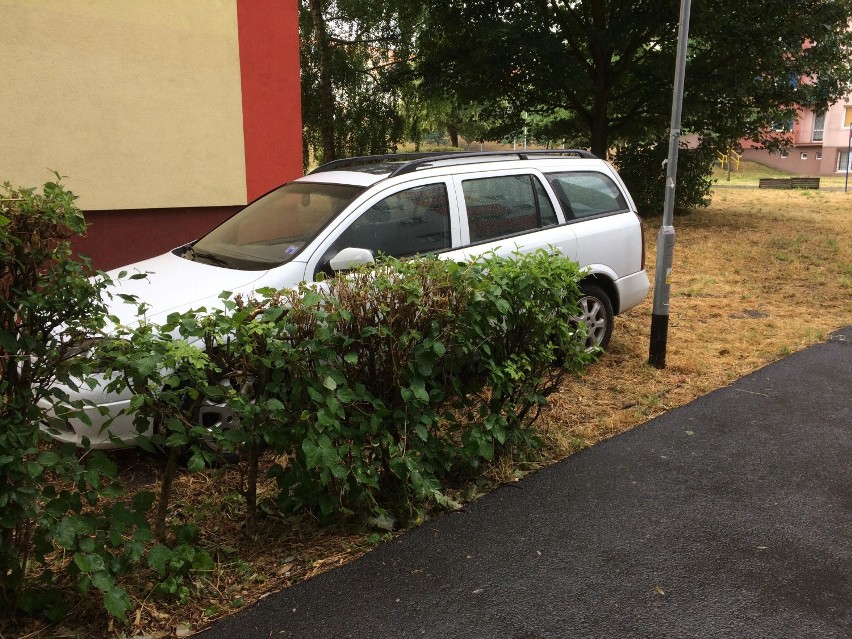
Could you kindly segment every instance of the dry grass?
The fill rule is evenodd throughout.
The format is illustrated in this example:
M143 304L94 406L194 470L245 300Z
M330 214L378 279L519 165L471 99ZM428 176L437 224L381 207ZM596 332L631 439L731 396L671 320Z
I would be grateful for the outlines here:
M732 190L716 189L710 209L675 219L676 239L666 369L658 371L647 364L650 327L651 299L618 319L609 353L580 380L571 382L553 398L546 431L558 452L567 452L624 431L652 417L720 387L783 356L826 338L832 330L852 323L852 196L837 192ZM657 220L649 220L645 229L649 272L654 268Z
M676 242L666 369L658 370L647 365L651 299L619 318L609 352L580 379L570 381L554 397L540 423L550 461L610 437L732 381L783 356L826 338L830 331L852 323L852 195L825 192L716 189L711 209L675 219ZM242 507L239 496L221 487L235 485L237 479L218 476L227 470L181 476L178 482L173 520L203 522L204 544L220 562L214 574L198 575L189 583L192 598L182 605L152 597L153 583L143 580L129 587L138 612L127 627L110 626L96 598L80 599L70 618L89 619L88 631L59 627L28 629L30 636L135 636L171 636L201 629L212 620L266 595L346 562L364 553L382 538L370 532L320 528L307 519L267 520L258 539L245 542L241 536ZM124 453L124 478L138 475L137 485L150 482L151 461L136 453ZM657 219L646 222L647 266L650 273L654 268ZM511 480L530 468L504 465L493 470L493 478Z
M732 186L757 186L760 178L784 178L793 175L804 175L804 174L784 172L756 162L748 161L742 161L738 170L721 169L717 162L714 166L712 175L719 187ZM845 174L836 174L832 176L820 176L820 187L843 188L845 184Z

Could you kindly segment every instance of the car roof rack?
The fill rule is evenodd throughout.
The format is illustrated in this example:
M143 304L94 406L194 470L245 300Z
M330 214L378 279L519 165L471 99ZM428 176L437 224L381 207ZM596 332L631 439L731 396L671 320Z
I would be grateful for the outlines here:
M490 158L495 160L502 157L508 160L525 160L540 157L571 157L589 159L599 159L595 155L586 150L578 149L552 149L548 150L457 152L432 152L389 154L338 159L324 164L311 171L311 174L319 173L342 168L362 166L373 164L394 162L400 164L390 171L389 177L400 175L413 172L425 165L444 160L466 160L478 158Z

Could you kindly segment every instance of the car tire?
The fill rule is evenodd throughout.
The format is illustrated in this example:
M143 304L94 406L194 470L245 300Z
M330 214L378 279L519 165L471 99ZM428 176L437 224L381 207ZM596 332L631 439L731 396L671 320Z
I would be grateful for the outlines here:
M585 324L588 332L586 340L586 347L588 351L597 347L604 349L608 346L614 326L614 314L611 300L605 291L598 284L588 283L581 283L581 295L578 299L577 304L581 313L572 319L579 324Z

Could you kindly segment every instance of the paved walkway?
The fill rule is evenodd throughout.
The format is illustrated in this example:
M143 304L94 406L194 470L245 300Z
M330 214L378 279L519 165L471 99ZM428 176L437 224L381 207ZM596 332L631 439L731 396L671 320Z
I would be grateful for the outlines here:
M203 638L400 638L404 637L529 639L557 637L630 638L852 638L852 327L848 327L825 342L789 357L601 445L595 446L516 484L500 488L459 513L442 516L351 564L266 599L249 609L216 624Z

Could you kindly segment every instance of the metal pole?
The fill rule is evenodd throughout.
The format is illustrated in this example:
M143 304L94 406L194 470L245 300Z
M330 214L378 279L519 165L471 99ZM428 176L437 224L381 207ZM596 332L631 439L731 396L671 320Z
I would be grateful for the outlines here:
M850 162L852 162L852 121L850 121L849 126L849 139L847 147L847 153L846 172L844 192L848 192L849 174L850 166Z
M690 12L690 0L681 0L678 42L667 167L665 200L662 224L658 234L654 295L649 352L649 363L656 368L665 368L665 363L669 318L670 284L675 236L673 217L684 83Z

